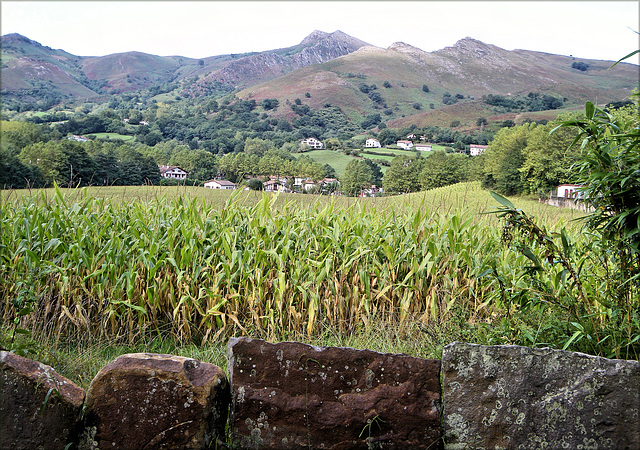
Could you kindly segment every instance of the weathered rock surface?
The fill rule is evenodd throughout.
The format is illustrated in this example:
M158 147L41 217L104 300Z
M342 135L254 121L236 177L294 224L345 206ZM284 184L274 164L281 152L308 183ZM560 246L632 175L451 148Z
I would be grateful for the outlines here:
M471 344L454 343L444 348L442 363L445 447L453 449L462 448L545 448L640 449L640 361L611 360L578 353L548 349L537 349L515 346L483 346Z
M74 440L85 394L84 390L60 375L50 366L0 350L0 449L36 449L40 448L55 449L64 449L66 445Z
M232 386L232 404L230 414L231 444L246 448L320 448L341 449L364 448L440 448L440 394L439 377L440 361L347 348L315 347L295 342L273 343L245 338L232 338L227 345L230 381Z
M169 448L204 448L214 443L217 438L223 436L229 401L228 381L222 369L214 365L189 358L170 355L139 353L120 356L103 368L92 381L88 390L85 409L85 430L82 443L83 448L138 449Z

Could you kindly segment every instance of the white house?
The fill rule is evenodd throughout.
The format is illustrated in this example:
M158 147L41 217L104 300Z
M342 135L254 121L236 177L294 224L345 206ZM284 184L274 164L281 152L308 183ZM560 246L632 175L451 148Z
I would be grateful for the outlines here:
M470 144L470 156L478 156L484 152L488 147L487 145Z
M557 197L564 198L577 198L579 195L578 189L582 186L579 185L569 184L564 184L557 187Z
M204 188L219 189L232 190L236 188L236 184L227 180L211 180L204 183Z
M375 139L371 138L370 138L366 140L365 145L366 148L381 148L381 145L379 141Z
M188 173L180 168L175 166L160 165L159 168L160 173L163 178L181 179L185 179L187 177Z
M321 149L325 146L322 142L315 138L311 137L301 140L301 144L305 144L310 146L311 148L316 149Z
M397 146L402 148L406 150L408 150L414 146L413 142L406 140L398 140L396 144Z
M86 142L90 139L84 136L77 135L73 135L71 136L70 136L66 139L73 140L80 142Z
M431 151L432 149L432 145L428 144L416 144L415 146L415 150L420 151Z
M269 192L292 192L287 188L285 183L279 180L271 180L265 183L264 184L264 191Z

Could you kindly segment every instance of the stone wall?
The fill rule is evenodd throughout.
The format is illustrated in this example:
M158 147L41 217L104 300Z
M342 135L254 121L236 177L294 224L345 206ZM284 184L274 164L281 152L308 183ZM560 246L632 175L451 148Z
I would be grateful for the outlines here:
M160 448L431 448L469 449L504 448L640 448L640 362L608 359L572 352L511 346L483 346L456 342L445 347L441 361L346 348L316 347L294 342L273 343L245 338L233 338L228 342L229 376L217 366L192 359L169 355L131 354L118 357L98 373L86 392L45 365L5 352L0 352L0 448L65 448L69 442L73 448L149 449Z

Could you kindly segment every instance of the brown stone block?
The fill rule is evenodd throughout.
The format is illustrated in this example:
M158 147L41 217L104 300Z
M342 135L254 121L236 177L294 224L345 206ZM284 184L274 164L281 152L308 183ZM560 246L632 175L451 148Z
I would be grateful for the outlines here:
M56 449L64 449L67 444L74 441L85 395L85 391L69 380L56 373L52 367L5 351L0 351L0 449L35 449L39 448Z
M103 368L92 381L87 392L85 430L82 445L89 448L129 449L176 448L206 448L224 435L229 400L228 383L224 371L215 365L180 356L140 353L120 356Z
M444 348L442 363L445 446L452 449L528 448L567 449L587 448L600 449L640 449L640 361L613 360L574 352L513 346L485 346L461 343L454 343Z
M440 361L417 358L405 355L377 353L373 351L331 347L316 347L294 342L272 343L244 338L231 338L227 347L232 395L232 405L230 414L231 444L246 448L316 448L339 449L366 448L440 448L440 394L439 379Z

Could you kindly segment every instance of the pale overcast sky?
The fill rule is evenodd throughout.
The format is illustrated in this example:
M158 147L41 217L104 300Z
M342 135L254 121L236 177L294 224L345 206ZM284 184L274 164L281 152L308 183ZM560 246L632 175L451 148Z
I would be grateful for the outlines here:
M617 60L640 47L639 1L499 1L495 2L473 1L256 1L91 1L31 1L1 0L1 34L18 33L52 48L62 49L79 56L98 56L134 50L161 56L177 55L196 58L225 54L269 50L295 45L315 30L330 32L338 30L376 46L386 48L395 42L401 41L426 51L432 51L454 45L456 41L468 36L509 50L524 49L591 59ZM637 55L631 62L638 64L640 59Z

